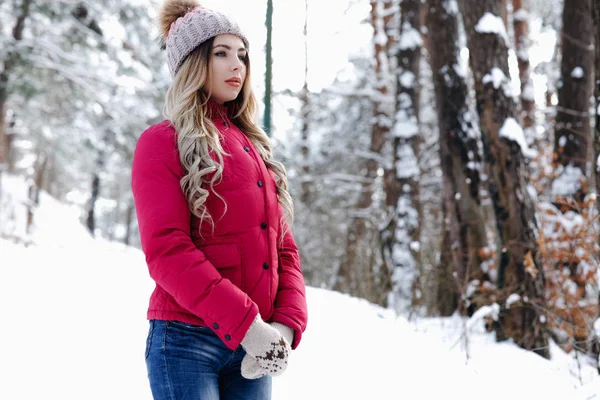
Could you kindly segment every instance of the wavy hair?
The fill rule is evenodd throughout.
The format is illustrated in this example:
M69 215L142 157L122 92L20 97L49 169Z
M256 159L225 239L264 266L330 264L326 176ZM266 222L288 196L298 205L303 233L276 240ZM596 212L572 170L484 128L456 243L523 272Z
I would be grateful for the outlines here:
M191 212L200 219L200 228L204 220L210 221L214 234L214 220L206 208L205 203L211 191L225 203L224 214L227 210L227 205L224 199L214 191L214 184L221 181L223 170L223 155L228 156L220 144L219 131L211 120L207 104L211 94L205 91L209 80L209 68L214 37L199 46L186 58L167 91L164 112L165 118L171 122L177 133L177 143L181 163L186 173L179 183L187 199ZM292 198L288 191L288 183L285 165L274 159L270 138L256 123L255 115L257 104L250 80L250 64L249 57L245 57L247 72L245 81L238 97L226 105L233 115L230 119L254 145L268 169L274 173L277 187L278 202L284 210L284 218L280 220L281 229L280 244L287 229L292 225L294 209ZM211 151L217 157L215 161L210 155ZM210 187L210 191L205 188L207 183Z

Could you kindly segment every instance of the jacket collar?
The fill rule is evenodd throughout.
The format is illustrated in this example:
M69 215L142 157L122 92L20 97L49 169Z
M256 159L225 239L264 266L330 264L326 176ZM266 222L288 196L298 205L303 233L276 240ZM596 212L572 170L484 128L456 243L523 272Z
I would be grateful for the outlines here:
M231 116L232 112L231 110L232 108L226 104L220 104L213 100L209 99L206 106L207 108L209 118L213 119L222 120L228 120Z

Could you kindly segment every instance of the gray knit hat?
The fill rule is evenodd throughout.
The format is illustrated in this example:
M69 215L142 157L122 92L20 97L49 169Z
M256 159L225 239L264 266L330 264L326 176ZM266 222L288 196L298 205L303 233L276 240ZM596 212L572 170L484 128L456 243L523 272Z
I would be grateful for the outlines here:
M197 6L172 23L165 43L166 45L168 66L172 77L174 77L188 55L197 47L210 38L223 34L232 34L241 38L248 49L249 45L248 40L235 21L233 21L223 14L212 10Z

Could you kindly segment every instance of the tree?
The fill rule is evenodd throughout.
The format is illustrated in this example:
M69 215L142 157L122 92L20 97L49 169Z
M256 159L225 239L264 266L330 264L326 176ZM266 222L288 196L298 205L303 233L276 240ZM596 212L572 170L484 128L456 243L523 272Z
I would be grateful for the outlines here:
M11 158L17 161L16 173L33 177L40 176L26 171L48 165L41 178L30 181L45 186L35 188L32 193L44 189L63 202L69 193L84 208L83 197L91 192L89 176L102 172L102 196L111 192L109 185L120 185L120 181L128 181L127 174L122 173L129 165L137 137L149 124L160 121L160 104L163 100L168 74L158 43L148 30L154 24L149 3L142 0L135 5L114 0L108 0L102 3L66 2L31 2L29 13L37 24L25 24L19 43L0 33L0 41L11 46L0 46L0 59L5 59L8 48L19 50L18 62L12 69L6 108L20 142L27 145L11 148ZM96 226L109 226L106 221L121 212L125 220L126 206L121 210L103 210L95 213ZM115 38L113 29L105 37L100 26L110 20L121 25L123 36ZM111 158L102 171L96 169L97 157L102 151ZM14 10L3 3L0 12L4 21L7 11L18 16L19 8ZM103 140L110 129L110 144ZM122 200L103 204L125 204ZM46 151L47 161L39 149Z
M443 178L443 232L441 256L438 271L437 291L438 295L438 310L443 315L450 315L458 308L464 288L471 282L478 281L477 287L483 287L487 284L491 284L491 279L482 265L487 245L486 227L484 221L484 213L480 199L482 152L479 129L469 103L469 96L467 82L467 66L462 63L460 57L458 8L455 0L429 0L428 7L429 56L434 74L435 95L440 135L440 155Z
M561 84L558 90L558 102L554 140L554 160L556 164L558 177L554 181L552 187L553 195L563 198L571 197L578 203L582 203L589 190L588 185L587 163L588 159L588 145L590 137L590 122L589 111L592 92L593 62L593 44L592 39L594 35L592 9L592 0L564 0L562 37L563 41L561 65Z
M535 106L533 82L532 83L529 56L529 14L524 5L524 0L513 0L513 16L514 36L519 72L521 95L520 93L521 116L520 120L523 126L525 134L527 138L531 137L535 138L535 132L531 129L535 123Z
M301 153L303 157L301 169L302 169L302 175L301 194L300 199L306 206L310 208L311 194L310 159L309 134L310 108L310 100L308 86L308 0L305 0L305 10L304 29L303 29L305 45L304 50L305 57L304 76L304 82L300 94L301 110L300 114L301 122Z
M501 307L499 318L495 326L497 340L513 339L520 347L532 350L545 357L549 357L547 332L544 323L544 274L539 257L539 248L536 237L538 231L535 207L529 192L525 158L529 152L522 129L516 119L516 105L508 86L508 37L501 17L500 2L496 0L462 0L459 4L463 16L468 45L485 156L488 162L489 176L489 190L493 202L500 245L496 298Z
M30 12L31 0L23 0L19 9L17 18L13 27L10 41L5 41L9 45L9 49L5 54L3 60L0 56L0 183L1 183L3 171L12 169L9 160L12 144L12 137L9 133L6 126L6 118L8 98L10 94L9 89L11 75L19 61L19 49L17 45L22 39L26 20L28 19ZM0 184L0 199L2 194Z
M370 224L371 220L375 215L372 208L373 204L374 185L377 180L378 171L381 166L380 158L382 149L387 135L391 127L391 121L394 104L389 89L392 85L392 79L389 68L387 24L391 21L392 13L384 14L384 0L372 0L371 5L371 21L374 32L373 42L375 71L374 69L375 90L372 94L373 117L370 138L369 148L365 155L360 194L355 211L351 217L344 254L333 286L333 289L366 298L379 304L385 304L385 298L390 288L382 287L374 284L375 277L381 273L374 273L378 267L375 263L375 254L372 249L373 235L375 228L374 224ZM385 270L381 275L388 275ZM391 8L388 2L386 8Z
M264 102L264 110L263 125L265 130L268 135L271 135L271 108L272 86L272 66L273 62L272 53L272 32L273 26L272 22L273 14L273 0L267 0L266 23L265 21L267 32L267 38L265 47L266 59L265 85Z
M594 163L591 164L595 167L596 187L597 195L600 191L600 173L599 169L600 165L600 4L597 2L592 2L595 27L595 80L594 91L596 102L596 116L594 138ZM600 199L597 199L596 204L600 214Z
M419 185L420 171L418 163L421 139L419 121L419 74L423 41L421 37L421 0L405 0L400 3L399 12L400 17L396 43L392 46L395 63L393 72L396 86L395 119L391 132L392 140L392 163L390 171L385 176L386 205L391 216L382 234L382 240L392 272L392 307L399 311L408 309L413 299L414 283L420 261L420 222Z

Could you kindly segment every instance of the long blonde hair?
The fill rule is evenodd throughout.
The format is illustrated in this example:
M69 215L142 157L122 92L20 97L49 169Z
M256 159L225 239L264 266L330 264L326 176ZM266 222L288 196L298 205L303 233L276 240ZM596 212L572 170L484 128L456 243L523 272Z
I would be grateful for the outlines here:
M211 94L204 91L209 80L209 67L214 37L198 47L186 58L167 91L164 112L165 118L171 122L177 133L177 139L180 161L187 174L180 181L181 188L186 196L191 212L200 219L200 227L204 220L210 221L214 233L214 220L206 208L205 203L210 192L202 186L206 183L210 185L210 191L225 203L224 214L228 208L224 199L214 191L214 184L220 182L223 171L223 155L227 155L219 142L219 131L211 120L207 104ZM278 200L284 211L284 218L280 221L281 231L280 241L293 222L293 201L288 191L288 183L285 165L274 159L270 139L263 130L255 123L256 100L250 81L250 61L246 55L247 75L241 91L237 98L227 104L227 108L233 111L231 120L248 138L254 145L268 169L272 171L276 177ZM211 151L216 155L217 162L210 157ZM206 177L212 173L211 178Z

